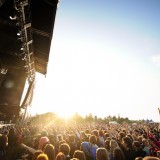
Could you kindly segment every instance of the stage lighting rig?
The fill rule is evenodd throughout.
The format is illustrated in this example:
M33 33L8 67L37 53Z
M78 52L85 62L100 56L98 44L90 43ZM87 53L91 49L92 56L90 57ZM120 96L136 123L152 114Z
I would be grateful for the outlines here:
M22 62L23 62L23 70L25 71L27 80L28 80L28 88L25 94L24 98L20 107L22 109L24 109L24 113L23 117L24 117L28 107L29 106L31 105L31 100L33 95L33 91L35 79L35 75L36 71L35 70L34 57L33 46L32 29L30 13L31 13L30 9L29 0L14 0L15 17L17 18L12 18L12 20L16 21L17 29L17 34L16 32L17 40L21 43L20 48L17 56L19 56L20 57Z
M35 71L34 60L33 45L32 47L33 43L31 28L31 23L30 12L29 1L27 0L14 0L15 16L13 16L17 18L12 18L12 20L16 20L17 21L18 29L17 36L18 40L20 40L22 45L21 46L20 51L20 55L22 59L23 62L24 60L24 67L23 65L25 72L26 70L27 77L29 82L32 81L34 81L35 77Z
M7 74L8 69L4 68L1 68L0 71L0 73L4 75Z

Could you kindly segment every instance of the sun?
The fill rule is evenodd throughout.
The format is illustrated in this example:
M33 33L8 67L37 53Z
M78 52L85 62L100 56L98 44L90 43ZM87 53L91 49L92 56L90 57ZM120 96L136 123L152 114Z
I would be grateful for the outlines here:
M63 108L63 112L61 109L61 111L57 111L56 114L60 117L66 120L67 120L73 116L74 114L74 112L70 111L66 110L68 109L64 110Z

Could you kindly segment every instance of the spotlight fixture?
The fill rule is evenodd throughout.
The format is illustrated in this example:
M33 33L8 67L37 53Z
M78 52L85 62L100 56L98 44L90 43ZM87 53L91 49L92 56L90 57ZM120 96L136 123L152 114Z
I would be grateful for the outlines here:
M12 20L16 20L17 18L16 14L14 17L10 16L8 17Z
M20 30L17 34L17 36L21 36L21 32Z
M4 75L7 74L8 69L4 68L1 68L0 71L0 73Z

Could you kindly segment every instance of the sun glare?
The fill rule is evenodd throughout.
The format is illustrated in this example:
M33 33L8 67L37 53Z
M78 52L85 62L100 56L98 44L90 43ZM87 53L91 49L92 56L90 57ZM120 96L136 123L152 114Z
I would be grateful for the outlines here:
M74 113L67 110L67 108L65 111L63 107L63 111L56 113L58 116L64 118L67 122L68 119L74 115Z

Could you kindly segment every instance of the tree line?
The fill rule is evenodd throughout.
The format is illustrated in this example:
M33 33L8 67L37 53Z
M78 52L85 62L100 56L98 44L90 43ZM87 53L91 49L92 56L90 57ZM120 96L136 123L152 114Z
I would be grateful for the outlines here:
M71 123L75 124L92 123L109 124L110 122L115 121L119 124L124 124L143 123L154 122L151 120L143 120L145 119L139 120L131 120L127 117L113 116L109 115L103 118L95 116L94 117L92 113L90 113L84 117L76 113L68 118L61 117L54 113L50 112L42 114L38 114L36 115L31 117L30 120L31 123L38 123L45 124L49 122L62 123Z

